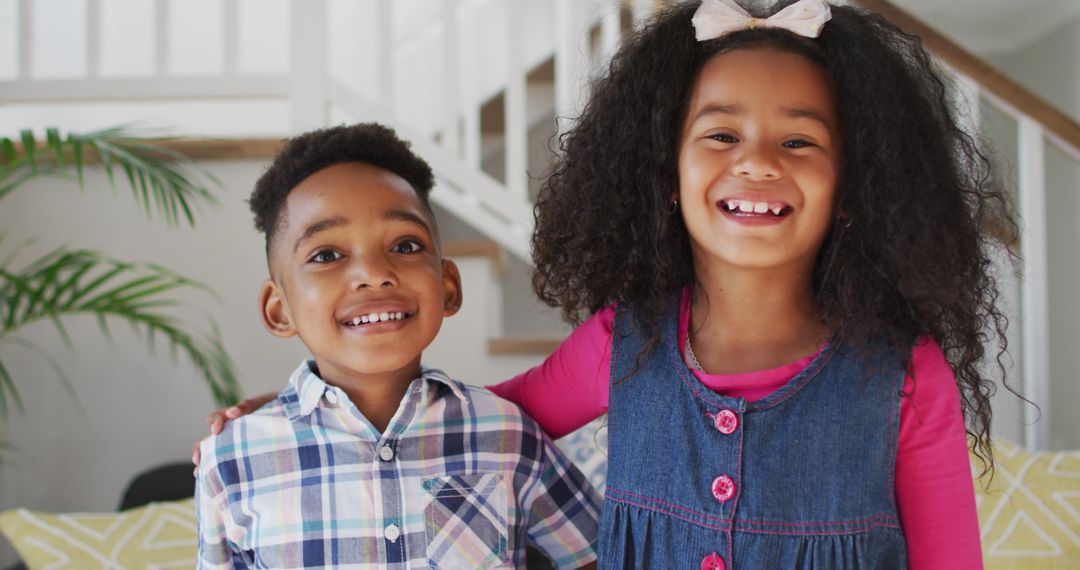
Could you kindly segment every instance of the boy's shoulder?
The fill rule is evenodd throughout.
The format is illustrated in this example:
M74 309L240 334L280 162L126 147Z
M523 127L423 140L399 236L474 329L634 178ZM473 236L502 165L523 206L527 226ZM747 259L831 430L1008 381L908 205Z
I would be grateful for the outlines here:
M472 414L489 421L497 419L508 423L519 424L521 428L531 432L543 432L538 424L516 404L500 397L486 387L473 385L450 377L440 370L430 369L424 373L435 373L441 375L441 379L455 386L464 398L468 401Z
M291 409L298 405L298 395L291 385L278 393L276 397L251 413L226 422L221 432L205 438L199 443L203 461L218 462L236 459L254 451L252 446L254 442L274 442L278 445L295 435L295 427L292 420L296 412Z

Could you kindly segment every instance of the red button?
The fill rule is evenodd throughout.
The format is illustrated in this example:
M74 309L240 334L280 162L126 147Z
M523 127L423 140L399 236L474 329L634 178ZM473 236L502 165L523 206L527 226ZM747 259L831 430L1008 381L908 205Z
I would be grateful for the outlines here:
M726 566L724 560L715 552L706 556L702 561L701 566L701 570L725 570Z
M732 478L726 475L722 475L713 480L712 486L712 494L717 501L722 503L728 501L735 495L736 489L735 483Z
M721 433L725 435L729 435L733 433L737 430L739 422L738 417L732 410L724 409L716 413L714 417L714 424L716 429Z

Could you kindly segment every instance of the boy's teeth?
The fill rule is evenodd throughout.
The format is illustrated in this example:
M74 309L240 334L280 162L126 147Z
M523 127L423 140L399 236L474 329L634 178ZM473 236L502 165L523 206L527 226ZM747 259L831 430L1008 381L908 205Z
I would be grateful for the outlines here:
M754 213L766 213L768 210L768 204L764 202L758 202L754 204Z
M734 211L739 209L740 200L731 200L727 202L727 207L729 211Z
M754 206L752 202L746 201L741 201L738 206L740 212L748 213L752 213L754 210Z
M358 317L354 317L353 322L352 320L354 326L356 326L360 325L362 321L361 317L357 316Z
M772 213L775 215L779 216L783 208L782 206L775 206L771 208Z

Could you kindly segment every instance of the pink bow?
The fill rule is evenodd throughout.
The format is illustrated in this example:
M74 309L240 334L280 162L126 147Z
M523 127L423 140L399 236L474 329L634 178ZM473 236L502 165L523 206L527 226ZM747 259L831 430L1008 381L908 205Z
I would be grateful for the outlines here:
M829 5L823 0L800 0L768 18L755 18L732 0L703 0L692 19L698 42L717 38L734 31L759 27L782 28L802 36L812 38L818 37L824 24L831 19L831 11Z

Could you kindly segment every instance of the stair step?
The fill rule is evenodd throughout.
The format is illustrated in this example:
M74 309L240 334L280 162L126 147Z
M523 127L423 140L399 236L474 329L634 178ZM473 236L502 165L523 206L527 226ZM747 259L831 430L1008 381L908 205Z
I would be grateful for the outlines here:
M488 353L498 355L549 355L566 339L557 337L500 337L488 339Z
M501 279L505 277L508 270L508 262L505 251L498 243L488 240L448 240L442 244L442 255L447 258L470 257L486 257L490 259L495 272L495 276Z

